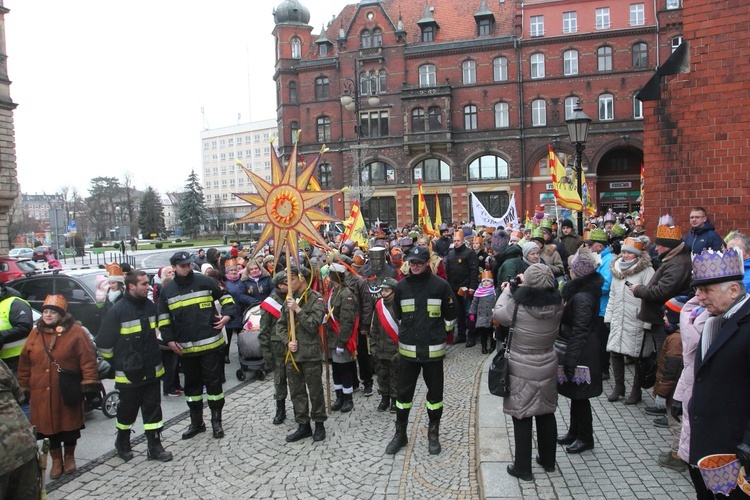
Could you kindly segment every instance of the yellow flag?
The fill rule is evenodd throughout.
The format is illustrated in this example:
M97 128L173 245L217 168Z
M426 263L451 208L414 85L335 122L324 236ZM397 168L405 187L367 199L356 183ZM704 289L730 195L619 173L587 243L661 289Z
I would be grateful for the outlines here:
M430 236L434 236L435 234L427 209L422 188L421 178L418 182L418 215L419 219L418 224L425 234Z
M359 207L359 202L357 201L352 206L349 219L351 223L346 229L344 233L344 240L350 239L356 243L360 247L366 249L369 245L368 243L367 232L364 220Z
M577 190L570 177L567 176L565 169L560 163L557 157L554 153L550 144L548 147L548 164L552 177L555 197L559 205L565 208L578 211L582 211L582 202Z
M435 195L435 222L434 226L437 230L442 223L442 220L440 207L438 194L436 192Z

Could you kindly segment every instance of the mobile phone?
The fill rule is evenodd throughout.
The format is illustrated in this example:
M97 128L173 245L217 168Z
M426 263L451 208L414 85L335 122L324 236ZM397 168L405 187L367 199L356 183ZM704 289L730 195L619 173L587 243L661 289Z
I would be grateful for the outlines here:
M625 281L625 285L629 287L632 286L632 283L628 281Z

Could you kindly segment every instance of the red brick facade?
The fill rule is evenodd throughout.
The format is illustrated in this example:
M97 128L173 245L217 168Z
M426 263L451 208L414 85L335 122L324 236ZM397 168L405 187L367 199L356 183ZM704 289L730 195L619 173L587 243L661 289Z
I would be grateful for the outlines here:
M667 0L631 3L642 6L632 23L630 2L614 2L603 25L597 15L598 1L569 1L530 3L490 0L430 0L427 11L424 2L366 1L347 6L327 27L323 37L296 14L307 10L295 0L287 0L277 7L275 35L277 42L276 82L281 153L290 152L293 129L301 129L301 151L317 152L324 141L329 150L323 158L330 166L330 188L352 185L352 170L358 162L366 171L394 171L373 182L372 207L365 201L362 211L374 221L376 217L402 226L414 220L413 198L417 190L418 167L424 160L447 165L447 171L437 174L426 166L421 173L429 209L434 214L434 193L449 195L440 201L444 221L470 220L470 193L479 193L498 202L494 211L503 210L509 193L515 193L518 212L530 211L543 200L554 214L549 172L539 169L550 143L559 154L574 155L565 124L566 106L580 99L584 110L593 120L584 155L587 182L599 208L637 209L640 164L643 158L643 120L635 114L634 96L653 75L653 69L670 55L672 38L681 35L680 8L667 10ZM362 151L359 162L349 148L357 143L357 116L338 101L347 88L347 79L356 80L362 72L385 76L384 82L376 79L377 106L368 104L367 95L360 99L359 113L376 113L387 122L387 130L361 136ZM352 197L342 196L333 199L335 214L345 219ZM479 157L490 158L500 166L497 170L471 169ZM612 98L611 115L598 119L601 96ZM366 47L367 34L378 30L382 33L382 42ZM495 69L500 57L507 61L505 75ZM577 51L577 58L566 66L565 52ZM636 65L634 54L640 43L646 49ZM574 29L562 19L575 12L576 23ZM602 61L598 50L612 51L609 60ZM424 31L433 29L433 41L423 41ZM489 34L480 34L481 24L489 20ZM421 109L425 114L424 123L413 117ZM316 80L327 83L327 94L320 84L316 96ZM293 54L293 39L299 40L298 53Z

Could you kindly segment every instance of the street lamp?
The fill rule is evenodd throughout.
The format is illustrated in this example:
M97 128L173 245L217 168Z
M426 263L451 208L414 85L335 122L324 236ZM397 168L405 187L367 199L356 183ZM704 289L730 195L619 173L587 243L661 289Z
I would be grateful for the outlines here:
M344 88L343 94L340 99L341 104L348 110L355 113L356 121L355 129L356 137L356 147L349 147L356 150L356 167L353 171L352 182L352 188L353 194L361 207L363 199L371 197L371 192L366 185L362 184L361 146L362 132L362 122L360 113L361 103L360 85L364 81L370 88L370 93L367 100L369 106L374 107L380 105L380 98L375 94L370 80L362 80L358 83L355 79L356 73L354 78L343 78Z
M581 209L578 214L578 234L582 236L583 228L583 214L585 202L582 190L582 178L583 174L582 159L582 152L584 151L591 120L583 111L579 100L571 115L566 121L571 142L575 144L576 151L575 164L575 168L577 176L577 191L581 201Z

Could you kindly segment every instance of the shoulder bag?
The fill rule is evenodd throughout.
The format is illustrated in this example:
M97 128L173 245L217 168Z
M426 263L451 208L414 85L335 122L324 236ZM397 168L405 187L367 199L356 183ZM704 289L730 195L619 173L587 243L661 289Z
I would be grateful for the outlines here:
M509 362L510 348L518 310L518 303L516 303L510 328L506 341L498 346L498 351L491 363L488 375L488 382L490 393L497 396L506 397L510 395Z
M67 370L61 367L52 356L46 344L43 332L38 332L41 337L46 354L57 369L59 381L59 388L64 404L68 406L76 406L81 404L84 398L81 383L83 379L81 370L75 371Z
M658 365L657 359L656 344L652 334L652 341L654 344L654 351L649 355L645 357L643 355L644 348L646 340L646 334L644 331L644 336L638 360L636 366L636 373L638 377L639 386L643 389L647 389L651 388L655 385Z

